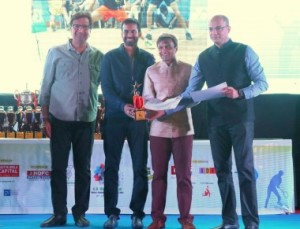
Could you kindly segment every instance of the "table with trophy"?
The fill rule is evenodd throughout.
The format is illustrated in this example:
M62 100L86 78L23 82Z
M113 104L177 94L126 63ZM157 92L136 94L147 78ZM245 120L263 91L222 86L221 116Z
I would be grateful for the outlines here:
M39 90L31 91L26 89L20 92L16 90L13 95L16 101L16 105L6 106L0 106L0 138L10 138L25 139L40 138L44 138L45 136L42 130L42 115L41 108L38 103ZM104 109L103 101L99 101L97 112L96 123L94 134L94 139L102 139L102 127L104 116Z
M32 92L27 89L21 92L20 93L17 89L14 94L14 97L17 102L16 106L8 106L5 110L5 106L0 106L0 138L18 138L22 139L27 138L42 138L43 136L41 126L41 108L38 104L38 97L39 91Z

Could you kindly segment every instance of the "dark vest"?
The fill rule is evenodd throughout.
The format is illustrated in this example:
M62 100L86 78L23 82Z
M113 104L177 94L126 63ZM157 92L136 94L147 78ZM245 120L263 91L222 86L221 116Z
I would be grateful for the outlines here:
M247 72L245 64L245 54L247 46L243 44L232 42L230 39L221 49L214 45L207 49L199 55L198 62L208 87L212 87L226 81L228 86L234 87L236 89L241 89L251 85L251 80ZM210 100L207 102L208 120L210 126L215 126L233 124L248 121L254 121L254 108L253 99L237 99L222 98L218 99Z

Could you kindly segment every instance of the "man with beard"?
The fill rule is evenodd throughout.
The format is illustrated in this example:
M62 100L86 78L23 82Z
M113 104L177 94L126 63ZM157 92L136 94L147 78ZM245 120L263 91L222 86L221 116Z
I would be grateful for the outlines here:
M101 75L101 85L105 103L105 113L103 134L105 159L104 188L104 212L109 217L102 227L111 229L117 226L121 209L117 208L119 184L119 175L118 175L123 145L126 139L128 143L132 160L133 172L134 177L132 195L129 208L132 210L132 228L143 228L142 219L145 217L144 208L148 191L147 164L147 159L148 155L147 150L148 132L146 120L135 121L135 109L133 105L133 91L141 95L142 93L142 86L146 69L154 63L154 59L153 55L137 47L138 40L141 34L141 30L140 25L136 19L128 18L122 22L121 29L121 33L124 43L117 48L110 51L105 55L101 66L100 77Z

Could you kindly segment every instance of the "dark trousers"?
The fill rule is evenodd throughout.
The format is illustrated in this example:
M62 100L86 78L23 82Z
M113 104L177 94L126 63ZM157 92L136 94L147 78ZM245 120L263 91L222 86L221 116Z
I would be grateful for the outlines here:
M254 167L253 152L252 146L254 135L254 126L253 122L245 122L227 126L227 125L215 127L209 127L209 135L214 163L218 179L218 183L222 201L222 212L223 222L227 224L236 224L238 221L236 210L236 197L232 174L232 156L231 152L233 148L238 175L240 192L241 210L243 221L245 225L258 225L259 223L257 202L256 183Z
M187 221L192 222L193 218L190 214L191 203L192 199L191 168L193 136L186 136L175 138L166 138L150 136L150 144L152 164L153 171L154 171L152 183L152 206L151 215L154 220L166 221L166 217L164 213L166 203L168 171L169 161L172 154L176 171L177 187L177 198L180 215L179 221L182 222Z
M90 164L94 139L94 134L95 122L70 122L62 121L52 118L51 120L52 134L50 142L52 169L51 176L51 187L52 201L54 212L54 214L67 214L68 211L67 206L67 172L69 153L72 145L73 155L73 164L75 172L75 204L72 208L72 212L75 217L77 217L83 214L87 211L89 206L90 192L91 177Z
M119 169L122 151L125 140L126 139L128 143L132 160L133 176L133 189L130 204L130 208L135 216L143 218L145 216L144 209L148 191L147 161L148 157L148 148L147 144L148 140L148 129L145 121L136 121L128 117L120 119L106 118L104 124L104 143L105 161L104 184L104 210L106 215L119 215L121 210L117 208L118 199L119 177Z

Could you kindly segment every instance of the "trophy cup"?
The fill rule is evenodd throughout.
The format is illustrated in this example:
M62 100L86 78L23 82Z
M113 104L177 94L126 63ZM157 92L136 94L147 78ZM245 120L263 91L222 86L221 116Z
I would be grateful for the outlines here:
M133 103L135 110L135 120L138 121L145 120L146 113L144 107L144 101L143 97L139 95L139 93L138 88L142 85L137 83L136 81L135 84L133 86Z
M17 137L20 138L33 138L33 123L35 119L33 110L32 109L32 104L34 108L36 108L38 104L38 97L39 91L35 89L35 92L31 92L31 91L27 89L27 85L26 83L26 88L24 91L20 92L17 90L15 91L14 96L15 100L17 100L18 112L15 114L17 115L18 127ZM23 111L24 106L25 107L25 111L23 113Z
M22 106L18 106L18 111L17 109L16 115L17 127L16 138L24 139L23 123L24 117L23 108Z
M35 110L33 114L34 114L34 120L32 129L33 129L34 134L34 138L42 138L41 123L41 108L40 106L36 106Z
M39 91L37 90L34 91L36 92L31 92L31 91L27 89L27 85L26 84L26 89L20 93L17 89L15 92L14 95L15 100L17 100L17 106L27 106L33 104L35 108L37 105L38 101L37 97L38 98Z
M5 138L4 124L6 120L6 113L3 106L0 106L0 138Z
M101 104L97 106L97 111L96 122L94 135L94 139L102 139L102 135L101 130L104 114L104 107L101 106Z
M33 134L32 127L33 119L34 119L32 107L30 106L26 106L25 114L25 118L23 127L24 131L24 138L26 139L33 138Z
M16 117L13 106L9 106L7 110L8 129L6 134L7 136L7 138L15 138L15 132L14 128L16 121Z

